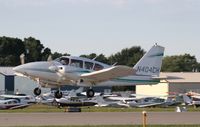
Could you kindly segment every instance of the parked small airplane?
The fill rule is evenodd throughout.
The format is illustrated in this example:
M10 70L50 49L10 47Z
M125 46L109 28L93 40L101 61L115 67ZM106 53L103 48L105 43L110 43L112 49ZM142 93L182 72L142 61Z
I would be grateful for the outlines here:
M127 86L141 84L154 84L160 82L161 77L160 79L159 75L160 71L164 52L164 48L156 44L145 54L133 68L121 65L112 66L93 60L85 58L80 57L66 56L60 57L53 61L33 62L21 65L14 68L13 69L18 75L25 76L30 78L38 82L39 86L33 90L35 95L40 95L41 91L40 87L55 87L59 88L59 90L55 92L55 98L62 98L62 93L60 90L61 85L67 85L84 86L91 87L87 92L87 97L93 97L95 93L92 87L95 86Z
M29 104L20 102L19 100L13 99L9 99L7 100L0 100L0 109L15 109L24 108L28 106L29 106Z
M15 99L20 101L21 102L30 104L31 103L36 103L36 101L34 97L30 95L20 94L13 94L15 95L7 94L1 94L0 97L1 98L5 99L3 100L11 99Z
M109 107L124 108L129 107L129 105L124 102L125 101L119 100L116 101L112 100L107 100L107 101L102 98L104 97L100 96L97 96L91 99L96 100L97 104L94 106L101 107Z
M152 107L162 105L165 103L165 99L163 99L155 97L146 97L144 98L136 99L132 101L129 101L126 103L130 105L130 107L137 107L141 108L148 107Z
M191 95L193 94L184 94L183 97L184 103L187 105L193 105L197 107L199 107L200 105L200 96L198 93L196 94Z
M77 97L71 97L69 98L64 98L56 99L56 103L57 101L59 108L60 106L63 107L73 107L88 106L93 106L97 104L97 102L92 100L84 99L80 99Z

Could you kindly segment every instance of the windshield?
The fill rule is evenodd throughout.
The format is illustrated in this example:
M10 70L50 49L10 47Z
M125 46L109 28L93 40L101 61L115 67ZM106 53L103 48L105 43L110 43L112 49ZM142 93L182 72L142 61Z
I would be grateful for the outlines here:
M61 57L62 58L57 58L55 61L59 62L63 65L68 65L69 63L69 58Z

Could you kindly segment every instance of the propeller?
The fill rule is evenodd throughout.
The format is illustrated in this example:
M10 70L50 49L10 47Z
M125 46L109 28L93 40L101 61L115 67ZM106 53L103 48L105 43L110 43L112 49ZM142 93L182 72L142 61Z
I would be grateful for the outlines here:
M51 71L56 73L59 77L57 81L58 82L62 82L60 81L64 80L65 76L65 71L64 66L60 65L59 66L57 65L52 61L50 64L52 65L49 66L49 70L51 70Z
M49 65L49 70L54 71L52 72L56 72L60 69L55 65L51 65L50 67Z

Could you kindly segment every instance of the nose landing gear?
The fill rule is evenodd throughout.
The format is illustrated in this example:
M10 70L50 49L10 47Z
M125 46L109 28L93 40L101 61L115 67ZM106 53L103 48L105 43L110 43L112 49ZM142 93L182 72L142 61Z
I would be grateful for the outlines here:
M41 89L38 87L36 87L33 92L34 92L35 95L38 96L41 94Z

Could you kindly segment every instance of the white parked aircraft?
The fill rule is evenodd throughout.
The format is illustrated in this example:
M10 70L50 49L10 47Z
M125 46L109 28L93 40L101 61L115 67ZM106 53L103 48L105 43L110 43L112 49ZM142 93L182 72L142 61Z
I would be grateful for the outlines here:
M10 94L2 94L1 93L0 98L7 99L15 99L20 101L21 102L30 104L31 103L36 103L36 101L34 97L30 95L20 94L8 95Z
M56 87L60 88L60 86L65 85L85 86L89 86L90 88L87 92L88 97L94 97L94 91L92 88L94 86L127 86L141 84L154 84L160 82L159 74L161 69L162 60L164 52L164 48L156 44L145 54L133 68L121 65L112 66L93 60L85 58L79 57L67 56L63 56L53 61L33 62L21 65L12 69L16 72L16 74L25 76L37 81L40 87L34 89L34 95L40 95L41 91L40 86L44 87ZM59 90L55 94L55 98L61 98L63 93Z
M19 100L15 99L8 99L6 100L0 100L0 107L1 111L3 109L15 109L24 108L30 105L28 103L20 102Z
M125 104L127 103L121 100L113 101L115 100L110 100L108 101L104 100L102 96L97 96L93 98L92 99L92 100L97 102L98 103L94 106L101 107L121 107L119 108L124 107L129 107L129 105L127 104Z
M155 97L146 97L144 98L136 99L131 101L127 101L127 104L131 107L139 107L137 108L151 107L155 106L164 105L165 103L165 99L163 99Z

